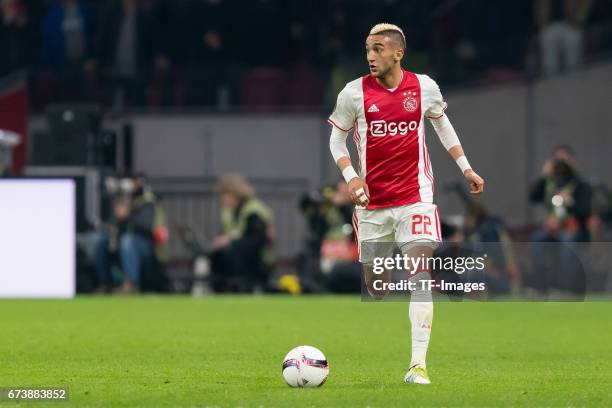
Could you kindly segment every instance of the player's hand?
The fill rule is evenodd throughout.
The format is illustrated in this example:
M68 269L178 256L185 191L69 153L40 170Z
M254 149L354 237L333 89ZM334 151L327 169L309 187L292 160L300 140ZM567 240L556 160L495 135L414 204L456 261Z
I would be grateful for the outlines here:
M464 176L470 184L471 189L469 193L476 195L482 193L484 190L484 181L476 172L471 169L465 170Z
M348 182L348 186L351 197L352 202L356 205L363 206L367 206L369 199L369 190L367 185L361 178L355 177Z

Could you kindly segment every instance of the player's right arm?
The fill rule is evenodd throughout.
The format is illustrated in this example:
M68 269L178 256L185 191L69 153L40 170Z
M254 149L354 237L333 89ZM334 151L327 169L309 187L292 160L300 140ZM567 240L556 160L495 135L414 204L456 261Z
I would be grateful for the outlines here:
M369 198L369 192L367 184L362 180L354 169L346 143L347 136L352 129L356 119L356 111L355 106L351 99L349 92L345 86L338 96L337 102L333 112L328 121L332 126L330 138L330 150L336 164L348 185L352 200L354 204L362 206L367 205Z

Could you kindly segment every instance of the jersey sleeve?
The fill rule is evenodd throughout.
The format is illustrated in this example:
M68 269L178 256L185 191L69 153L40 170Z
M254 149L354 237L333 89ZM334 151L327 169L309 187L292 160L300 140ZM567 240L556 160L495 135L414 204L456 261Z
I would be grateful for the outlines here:
M338 95L336 104L334 109L328 120L329 123L341 130L347 132L353 128L356 117L356 110L355 105L347 87L345 87Z
M422 87L423 99L423 103L425 110L425 115L427 118L434 119L438 118L444 115L447 105L436 82L428 76L424 75L424 79Z

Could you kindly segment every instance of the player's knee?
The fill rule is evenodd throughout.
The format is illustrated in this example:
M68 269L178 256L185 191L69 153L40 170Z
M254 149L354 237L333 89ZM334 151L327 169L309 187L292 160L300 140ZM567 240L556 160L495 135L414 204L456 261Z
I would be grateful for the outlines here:
M424 273L430 274L430 262L433 256L434 249L438 246L437 242L426 240L420 240L403 244L400 248L400 250L403 256L408 257L409 262L406 262L406 275L412 280L417 275Z
M379 274L373 272L373 266L370 262L366 264L363 264L363 272L364 282L367 290L370 296L376 299L381 299L387 296L389 292L388 284L390 280L389 274L386 272Z

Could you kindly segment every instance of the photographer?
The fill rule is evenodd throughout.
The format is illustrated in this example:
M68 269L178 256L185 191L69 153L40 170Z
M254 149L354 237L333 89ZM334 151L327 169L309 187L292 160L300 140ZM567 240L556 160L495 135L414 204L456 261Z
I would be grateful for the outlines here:
M580 178L575 168L576 161L573 149L568 146L561 145L555 148L551 158L546 161L543 167L542 177L532 186L529 197L531 202L537 204L543 204L548 212L542 229L535 233L533 237L533 242L553 242L557 241L570 242L584 242L589 240L588 221L591 214L591 202L592 194L591 187Z
M118 257L119 264L124 275L122 284L119 290L123 293L133 293L143 289L156 289L143 284L141 275L144 265L155 265L164 260L166 246L168 239L163 213L154 195L145 185L144 178L140 177L134 178L125 177L120 179L110 178L106 180L107 191L111 196L113 203L114 215L106 231L101 234L96 246L95 258L99 285L98 292L107 292L112 288L114 283L111 267L112 259Z
M319 191L302 196L300 208L306 220L309 232L303 250L299 255L297 261L297 267L300 277L300 282L306 291L359 292L359 278L361 271L360 265L356 262L358 254L353 223L354 207L346 182L342 180L333 185L325 186Z
M215 291L226 291L253 292L265 289L272 268L273 216L271 210L261 201L255 197L254 189L243 176L236 174L229 174L222 177L218 186L218 193L223 206L221 216L223 233L215 239L211 256L213 286Z
M333 207L327 214L329 228L323 239L321 247L321 271L327 275L326 284L329 291L337 293L357 293L360 289L361 266L358 262L358 251L355 233L354 207L348 185L343 179L336 183L336 188L331 200Z
M532 187L529 198L531 202L544 205L547 213L543 226L532 235L532 263L533 269L530 275L526 277L526 284L541 293L546 293L552 289L561 291L568 294L583 294L585 281L584 274L576 256L582 248L576 243L590 241L588 222L591 215L592 188L580 178L575 169L576 160L573 150L567 146L559 146L554 150L551 158L546 161L543 167L542 176Z

